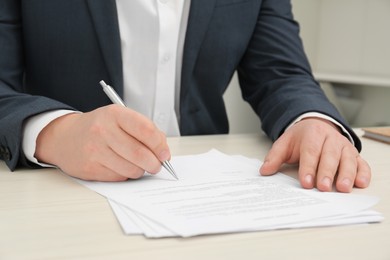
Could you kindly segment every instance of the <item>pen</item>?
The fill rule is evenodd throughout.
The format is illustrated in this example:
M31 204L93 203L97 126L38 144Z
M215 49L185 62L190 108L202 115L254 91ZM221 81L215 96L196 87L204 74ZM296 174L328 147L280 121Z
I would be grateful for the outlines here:
M125 107L125 105L123 101L120 97L111 86L108 85L102 80L99 82L103 89L103 90L109 98L114 104L118 104L121 105ZM162 162L162 166L177 180L178 180L178 178L172 166L168 160Z

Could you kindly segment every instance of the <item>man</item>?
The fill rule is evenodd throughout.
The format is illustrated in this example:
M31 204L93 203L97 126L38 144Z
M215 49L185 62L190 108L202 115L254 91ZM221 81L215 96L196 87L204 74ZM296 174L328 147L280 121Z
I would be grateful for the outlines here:
M331 191L333 183L340 192L350 192L353 186L364 188L368 186L371 174L369 166L359 155L360 141L329 102L313 78L299 38L299 27L293 20L290 0L194 0L190 1L168 0L141 0L137 1L115 0L2 0L0 11L0 153L12 171L18 166L55 165L70 175L87 180L117 181L141 177L145 171L157 173L161 166L161 162L171 157L164 135L220 134L228 132L228 124L222 96L234 72L238 73L243 96L261 118L263 131L275 142L259 172L264 175L274 174L284 163L299 163L299 179L304 188L316 187L323 191ZM111 104L98 85L99 80L104 80L116 89L131 109Z

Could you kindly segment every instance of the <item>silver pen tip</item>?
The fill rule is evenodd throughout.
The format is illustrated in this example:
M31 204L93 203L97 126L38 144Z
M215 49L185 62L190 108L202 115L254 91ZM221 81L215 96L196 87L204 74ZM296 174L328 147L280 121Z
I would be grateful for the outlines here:
M163 167L177 180L179 180L179 179L176 174L172 166L169 161L165 161L163 162L162 163Z

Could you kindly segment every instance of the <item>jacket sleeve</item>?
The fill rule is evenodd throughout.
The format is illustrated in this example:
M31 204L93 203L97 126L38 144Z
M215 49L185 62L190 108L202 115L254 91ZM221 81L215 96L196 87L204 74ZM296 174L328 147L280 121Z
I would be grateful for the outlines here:
M47 111L57 109L72 109L72 108L54 100L40 96L35 96L24 93L24 80L25 70L24 61L25 59L23 49L24 51L20 9L20 1L10 0L2 0L0 6L0 159L4 160L9 168L13 171L17 165L31 166L25 158L21 149L22 133L23 121L31 116Z
M238 67L238 75L244 98L261 118L263 130L275 141L288 125L300 115L307 112L318 112L330 116L339 122L346 128L353 138L357 149L361 151L361 142L336 109L329 101L313 77L309 63L305 55L303 45L299 35L299 24L294 21L290 0L264 0L261 9L253 35L246 52Z

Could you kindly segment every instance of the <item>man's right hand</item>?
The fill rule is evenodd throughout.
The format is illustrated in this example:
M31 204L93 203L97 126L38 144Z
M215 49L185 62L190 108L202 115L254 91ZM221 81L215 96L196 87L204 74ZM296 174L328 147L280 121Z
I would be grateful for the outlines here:
M154 174L160 171L162 161L169 160L171 155L167 143L165 135L155 126L153 122L144 116L128 108L117 105L109 105L87 113L72 113L55 119L42 130L37 139L35 155L39 162L55 165L71 176L86 180L107 181L123 181L129 178L134 179L140 178L146 171Z

